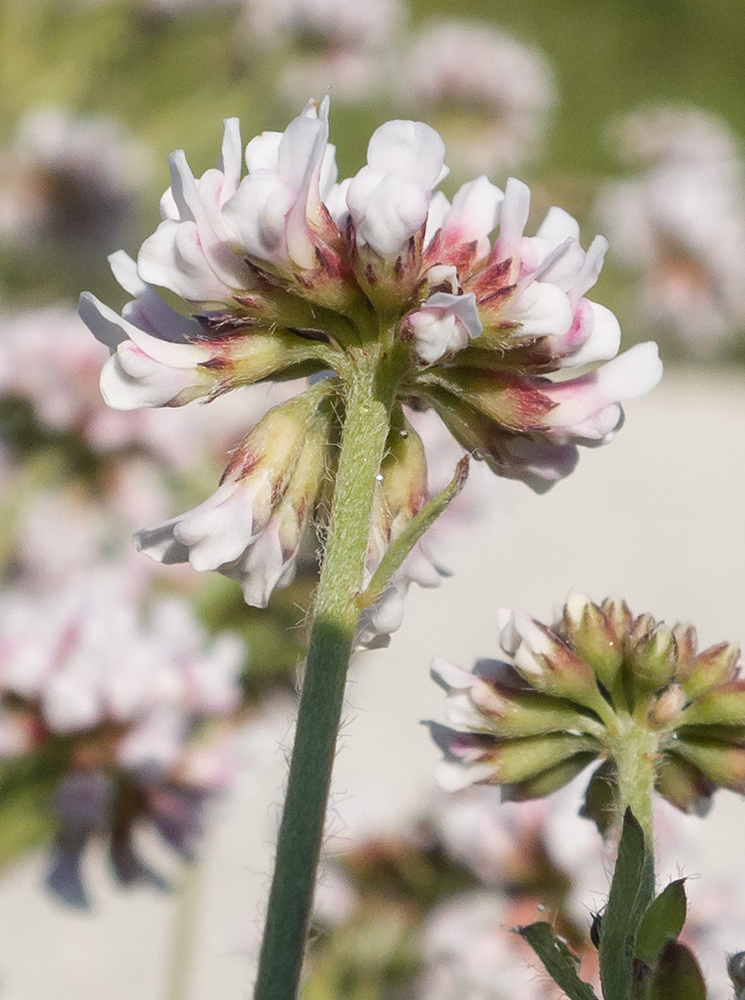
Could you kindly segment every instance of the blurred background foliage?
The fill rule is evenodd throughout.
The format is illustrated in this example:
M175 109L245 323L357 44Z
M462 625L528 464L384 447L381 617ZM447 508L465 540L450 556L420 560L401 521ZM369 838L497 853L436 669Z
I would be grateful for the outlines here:
M149 147L155 167L142 179L126 246L131 252L154 227L156 199L168 183L166 155L175 148L185 148L196 176L215 163L223 117L239 115L245 139L266 128L281 128L297 109L276 87L279 67L315 40L301 34L269 47L252 45L239 4L201 2L148 4L145 0L63 2L59 0L4 0L0 10L0 143L10 143L19 120L31 107L60 105L82 115L104 113L116 119ZM393 40L394 58L390 73L405 62L408 42L422 26L438 20L465 19L493 27L543 51L553 69L558 97L538 156L527 159L518 174L534 186L535 217L554 201L595 229L591 209L599 182L620 173L619 161L608 139L609 122L641 106L668 102L696 106L723 118L740 138L745 134L744 68L745 8L738 0L631 0L623 5L606 0L530 0L521 4L502 4L481 0L466 0L457 7L435 0L411 0ZM0 291L7 302L38 304L64 296L74 298L83 283L107 301L119 294L106 268L104 253L81 262L44 250L28 257L7 246L0 247ZM353 102L337 95L331 75L332 124L341 176L355 172L364 161L365 146L372 129L388 118L412 114L392 89L374 88ZM627 338L634 341L638 324L612 251L597 296L619 312ZM744 358L740 344L730 341L725 357ZM674 338L663 352L681 355ZM503 184L503 171L491 171L491 180ZM453 180L445 182L446 194L454 192ZM109 253L119 247L113 242L101 248Z

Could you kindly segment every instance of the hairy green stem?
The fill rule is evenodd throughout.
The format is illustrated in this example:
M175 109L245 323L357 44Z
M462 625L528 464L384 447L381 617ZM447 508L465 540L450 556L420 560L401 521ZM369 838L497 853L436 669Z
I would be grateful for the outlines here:
M329 788L350 655L360 612L357 597L362 585L377 474L380 469L389 427L395 377L379 361L377 345L369 345L367 351L359 351L346 378L346 411L325 554L316 603L286 797L279 838L254 1000L292 1000L297 994L310 919Z
M619 814L622 818L626 808L630 807L644 834L645 840L651 852L653 845L653 815L652 808L654 792L656 759L658 751L658 736L644 727L632 723L626 732L620 734L614 739L613 755L617 768L619 807Z

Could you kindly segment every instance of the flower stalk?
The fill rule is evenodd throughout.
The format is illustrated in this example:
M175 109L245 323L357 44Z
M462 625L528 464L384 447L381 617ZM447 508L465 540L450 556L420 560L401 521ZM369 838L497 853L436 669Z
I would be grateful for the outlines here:
M396 384L391 364L380 363L374 345L356 353L346 385L346 411L324 560L315 607L284 810L280 831L254 1000L290 1000L297 995L312 905L316 874L348 666L361 609L357 599L362 586L376 482L384 454Z
M653 842L653 796L655 788L659 735L631 722L627 730L610 739L610 758L615 762L616 772L619 824L628 807L640 825L651 856Z

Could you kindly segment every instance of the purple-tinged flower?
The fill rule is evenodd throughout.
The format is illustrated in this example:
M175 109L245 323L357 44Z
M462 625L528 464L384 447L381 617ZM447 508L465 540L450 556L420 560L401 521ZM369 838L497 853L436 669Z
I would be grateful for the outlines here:
M78 116L63 107L34 108L22 118L9 148L0 152L0 241L41 247L49 242L90 254L123 237L142 180L149 172L151 164L148 149L119 123L104 115Z
M556 88L551 67L543 53L483 23L462 21L443 21L426 27L416 35L397 75L397 87L401 99L406 105L424 113L440 127L452 153L452 166L460 173L488 173L515 169L537 155L546 133L550 113L556 100Z
M212 400L249 385L313 377L314 384L293 400L271 411L237 450L216 493L196 509L138 535L139 544L158 559L218 570L240 580L248 602L265 605L273 587L287 580L304 534L319 521L321 483L343 426L345 399L357 351L371 345L389 367L396 390L390 425L404 428L403 405L436 411L460 445L496 472L543 490L573 470L580 446L608 442L622 421L621 403L653 388L662 373L654 344L639 345L615 360L621 334L614 315L585 297L598 277L607 244L600 236L584 251L576 221L559 209L552 209L534 237L524 236L531 195L520 181L508 180L504 193L483 176L462 186L451 203L435 188L447 172L443 139L425 123L396 120L380 126L369 140L367 162L354 177L337 183L333 146L328 143L328 101L310 103L283 133L267 132L249 142L244 155L249 174L242 178L237 122L227 122L220 167L195 180L180 153L172 161L172 187L163 200L164 222L142 247L137 264L120 252L110 258L114 274L134 298L119 315L86 292L79 309L90 330L113 352L101 375L102 392L112 406L124 410ZM389 584L385 627L400 614L401 596L412 579L429 586L441 573L420 546ZM402 503L396 515L373 531L367 560L370 573L422 505ZM174 309L158 295L157 283L183 297L183 310ZM414 466L390 440L388 451L413 476ZM426 468L418 463L419 498L427 495ZM390 458L383 475L382 496L395 477ZM582 368L579 378L566 377L570 368Z
M48 885L71 905L85 905L86 896L80 871L81 857L92 835L107 835L113 868L121 881L162 881L140 860L132 841L133 825L146 820L177 850L188 856L199 833L203 803L228 782L232 770L229 721L240 700L239 676L246 652L237 637L225 634L208 641L186 605L174 598L163 599L153 606L147 623L117 578L100 574L46 598L17 591L5 596L2 602L4 629L0 645L0 751L8 768L32 755L52 760L60 775L51 805L59 824Z
M560 788L597 758L605 762L591 779L586 810L602 827L612 821L612 790L619 756L632 725L639 727L654 767L655 788L682 811L704 813L717 786L745 793L745 683L739 678L740 648L727 642L698 652L694 627L681 622L671 628L647 615L633 616L624 602L611 598L598 605L573 592L556 622L550 628L521 613L500 613L500 644L509 662L480 661L472 672L436 659L432 675L447 691L447 715L453 729L432 722L432 736L445 753L439 777L445 788L460 788L479 781L504 785L507 798L537 798ZM598 795L606 805L597 809Z

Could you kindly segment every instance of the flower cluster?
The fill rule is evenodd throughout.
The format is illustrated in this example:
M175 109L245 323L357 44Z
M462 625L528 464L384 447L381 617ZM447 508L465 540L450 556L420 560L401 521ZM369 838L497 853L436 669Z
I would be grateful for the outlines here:
M226 633L207 646L204 633L184 603L174 598L161 598L144 627L138 608L110 575L99 575L48 598L33 597L19 590L9 592L2 601L4 631L0 651L0 754L7 762L42 759L59 775L52 802L60 826L48 885L69 902L84 906L85 894L80 872L81 855L95 833L108 834L113 869L123 883L156 877L134 851L133 834L137 822L147 820L179 851L189 854L199 830L202 805L228 778L230 767L224 739L218 739L217 720L228 717L240 703L239 678L244 659L243 644Z
M616 360L621 331L613 314L584 296L598 278L607 244L599 237L583 251L577 222L557 207L551 210L534 237L524 237L530 197L524 184L511 178L502 192L483 176L461 187L451 202L435 188L447 173L441 136L422 122L392 121L380 126L369 141L367 164L354 177L338 182L333 147L328 142L328 101L311 102L283 133L264 132L245 148L246 176L242 176L242 148L237 119L227 119L219 166L195 179L182 151L171 156L172 183L161 202L163 221L142 246L136 263L121 251L110 259L116 277L133 298L119 315L87 292L81 297L80 314L97 338L113 351L100 377L104 398L117 409L182 405L198 399L208 401L240 386L313 375L310 389L266 415L234 453L218 491L198 509L139 535L139 545L159 560L191 562L196 569L217 569L240 580L249 603L264 605L273 587L287 579L303 532L322 505L324 481L342 425L347 394L360 364L377 358L379 377L395 388L388 453L397 453L396 441L409 440L395 476L410 500L393 500L385 484L393 469L383 472L381 525L372 529L370 560L374 562L377 539L393 540L422 505L426 475L415 430L406 422L402 404L434 408L461 446L494 470L543 491L575 468L579 446L607 442L623 420L620 402L648 391L662 373L654 344L639 345ZM188 316L165 303L156 285L182 298ZM596 370L554 380L551 373L603 362Z
M635 170L631 177L603 185L596 204L596 213L607 228L620 259L639 274L641 318L650 327L669 331L697 355L713 354L727 338L741 331L745 321L745 165L739 140L729 125L716 116L695 107L660 105L640 109L618 122L614 131L615 145L622 159Z
M745 793L745 682L739 677L740 649L726 642L698 652L695 628L682 622L671 628L648 615L634 616L623 601L611 598L598 605L572 592L558 620L550 628L521 613L502 612L500 645L512 662L480 661L471 672L436 659L432 675L447 691L448 718L455 730L432 723L432 735L445 753L440 772L441 784L453 790L479 781L502 784L504 797L515 799L541 797L561 787L597 758L606 760L591 781L586 809L605 827L613 818L596 814L593 801L612 809L607 792L614 784L616 771L632 740L637 767L642 759L652 766L655 789L682 811L704 814L717 786Z

